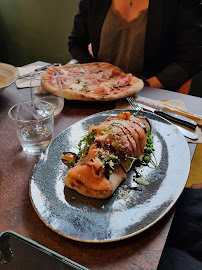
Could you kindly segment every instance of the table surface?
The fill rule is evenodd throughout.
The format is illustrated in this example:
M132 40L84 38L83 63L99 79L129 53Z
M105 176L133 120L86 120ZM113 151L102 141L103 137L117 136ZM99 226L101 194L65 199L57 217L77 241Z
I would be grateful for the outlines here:
M32 169L37 161L38 157L28 155L23 152L16 136L14 128L10 120L7 115L9 108L15 104L21 102L29 89L17 90L16 85L12 83L0 96L0 179L0 233L7 230L11 230L23 235L56 252L91 269L141 269L148 270L157 269L158 264L172 220L174 209L172 209L159 221L153 226L140 234L127 239L115 242L98 244L78 242L63 237L54 232L45 225L39 218L34 210L29 197L29 181ZM55 123L54 138L62 131L74 123L94 113L115 108L115 102L92 102L70 101L65 100L65 105L63 111L55 117ZM137 95L154 99L175 99L182 100L185 104L189 111L198 114L202 114L202 98L180 94L164 90L156 89L146 87ZM195 144L189 144L192 157L195 149ZM41 62L37 62L33 64L44 64Z

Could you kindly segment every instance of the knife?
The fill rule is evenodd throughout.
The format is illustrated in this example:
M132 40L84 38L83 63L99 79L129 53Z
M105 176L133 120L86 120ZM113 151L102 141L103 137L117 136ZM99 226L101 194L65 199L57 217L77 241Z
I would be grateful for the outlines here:
M193 140L197 140L199 137L199 135L194 133L195 132L191 132L187 130L186 129L181 127L177 125L175 125L184 136Z
M27 73L23 75L18 76L18 79L21 79L29 76L34 72L38 72L39 73L44 70L45 70L50 67L53 66L59 66L59 64L57 63L53 63L55 64L49 64L45 66L43 66L40 68L38 68L31 72Z
M191 129L195 130L197 126L197 122L191 119L175 113L161 109L156 109L147 105L141 104L142 103L137 103L137 106L141 109L147 110L152 112L169 120L174 122L185 126Z

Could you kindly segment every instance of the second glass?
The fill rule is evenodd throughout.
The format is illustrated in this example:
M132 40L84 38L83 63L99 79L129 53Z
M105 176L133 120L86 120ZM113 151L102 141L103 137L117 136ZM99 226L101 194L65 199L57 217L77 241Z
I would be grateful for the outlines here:
M61 82L59 74L57 73L54 74L54 78L46 78L48 79L41 78L41 74L35 73L35 72L31 74L30 79L30 87L31 97L32 101L38 99L40 99L48 102L52 104L54 108L54 115L55 115L59 114L62 110L64 106L64 102L63 91ZM47 81L51 83L50 84L54 81L54 93L47 91L43 86Z

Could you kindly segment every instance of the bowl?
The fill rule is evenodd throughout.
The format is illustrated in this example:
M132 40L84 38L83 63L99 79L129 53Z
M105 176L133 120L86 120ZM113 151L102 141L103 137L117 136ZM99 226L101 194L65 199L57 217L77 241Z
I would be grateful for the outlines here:
M19 75L19 70L15 67L14 66L9 64L3 63L0 62L0 93L4 91L8 86L15 82Z

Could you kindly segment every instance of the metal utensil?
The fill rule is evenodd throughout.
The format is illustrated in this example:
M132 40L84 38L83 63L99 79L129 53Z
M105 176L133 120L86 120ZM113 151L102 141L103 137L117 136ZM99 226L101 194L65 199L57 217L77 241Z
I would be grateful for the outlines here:
M175 113L161 109L156 109L147 105L141 104L142 103L137 103L133 97L128 97L127 99L130 105L137 110L143 109L152 112L169 120L187 127L192 129L195 130L197 126L197 122L191 119Z
M18 76L17 80L18 79L26 78L29 79L30 77L30 76L33 72L40 73L48 68L52 66L59 66L59 64L57 63L53 63L55 64L49 64L45 66L43 66L40 68L38 68L31 72L27 73L23 75Z
M199 135L187 130L186 129L181 127L177 125L175 125L184 136L188 138L193 140L197 140L199 137Z
M199 135L187 130L187 129L181 127L177 125L175 125L185 137L186 137L193 140L197 140L199 137ZM133 99L135 98L129 97L127 99L129 103L135 110L139 110L144 109L144 106L140 107L139 108L139 104ZM154 111L155 114L156 109L152 108ZM163 116L165 118L166 118L165 115L160 115ZM152 107L146 106L150 108ZM141 103L140 105L142 105Z

